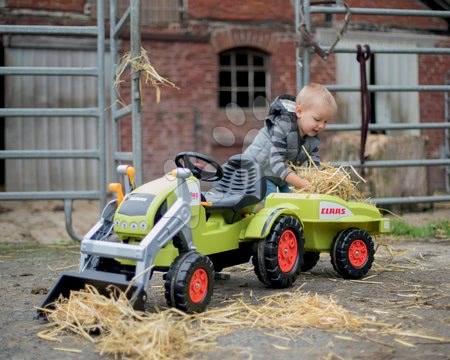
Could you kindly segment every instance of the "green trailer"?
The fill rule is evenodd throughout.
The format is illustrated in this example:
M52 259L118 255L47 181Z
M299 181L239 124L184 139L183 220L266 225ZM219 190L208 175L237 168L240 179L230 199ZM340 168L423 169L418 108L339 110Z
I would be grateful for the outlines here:
M251 261L256 275L264 285L274 288L286 288L293 284L302 271L307 271L315 266L321 253L330 253L333 268L344 278L360 279L368 272L374 259L373 235L389 232L389 220L383 217L378 208L368 203L346 201L331 195L283 193L271 194L264 199L266 188L265 181L260 167L244 155L234 155L222 166L207 156L192 152L181 152L174 159L177 167L173 172L135 188L132 167L119 166L118 171L124 175L124 193L121 184L110 184L110 190L117 192L117 198L106 205L99 220L81 241L79 271L62 273L40 307L50 306L60 296L68 297L71 290L80 289L90 283L102 293L106 293L111 285L124 290L135 308L142 309L146 300L146 290L154 272L164 272L164 285L167 304L189 313L202 311L207 307L213 292L215 275L225 268ZM262 210L254 210L263 203Z

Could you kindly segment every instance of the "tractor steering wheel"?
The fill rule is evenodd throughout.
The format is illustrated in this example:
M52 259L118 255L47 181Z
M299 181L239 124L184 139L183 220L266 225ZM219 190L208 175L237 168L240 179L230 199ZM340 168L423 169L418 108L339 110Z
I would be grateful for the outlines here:
M223 170L221 166L215 161L209 157L205 155L196 152L188 151L177 153L175 159L175 163L177 167L182 168L186 168L192 171L193 176L200 180L204 181L211 182L217 181L221 179L223 175Z

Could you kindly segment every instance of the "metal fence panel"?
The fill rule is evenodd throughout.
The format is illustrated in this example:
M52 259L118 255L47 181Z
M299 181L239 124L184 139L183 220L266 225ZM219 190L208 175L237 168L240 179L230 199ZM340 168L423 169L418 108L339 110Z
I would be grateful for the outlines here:
M448 179L450 171L450 152L448 136L448 129L450 120L448 114L448 95L450 91L450 82L443 79L442 83L422 86L419 82L419 67L417 54L450 54L449 47L434 48L435 44L427 36L414 33L406 34L412 41L408 41L403 45L392 47L390 41L383 43L377 43L375 37L376 32L371 32L375 38L364 39L367 32L353 30L351 34L360 36L360 44L371 43L371 53L375 55L375 61L378 67L386 69L376 79L376 85L369 85L368 90L379 102L375 107L377 114L377 123L372 125L368 128L395 134L404 133L416 133L418 129L442 129L445 134L441 152L441 158L403 159L376 161L370 160L365 162L364 167L377 167L418 166L422 167L443 166L446 179L446 186L448 191ZM335 6L318 6L309 0L295 0L297 36L301 37L300 24L304 25L307 31L315 32L312 22L312 14L346 14L349 10L352 15L359 14L369 15L402 16L450 18L450 10L440 11L432 10L361 8L346 8L341 1ZM441 123L418 118L419 108L419 92L441 92L445 94L445 104L446 110L445 117ZM296 54L297 68L297 89L310 82L311 68L311 60L315 49L303 41L299 41ZM337 84L326 84L329 90L339 92L339 96L350 99L359 98L360 87L349 74L345 66L337 72ZM377 198L376 202L383 204L408 203L450 201L450 194L422 196L418 196ZM342 54L350 54L354 57L356 53L354 43L350 45L343 40L334 49L337 58ZM329 130L346 131L360 131L361 125L349 124L330 125ZM348 107L341 110L346 114L351 114L361 104L354 102L348 101ZM380 54L395 55L397 61L393 63ZM336 44L324 46L321 50L327 54ZM412 110L397 105L403 103L412 104ZM328 34L328 29L321 29L314 34ZM336 35L336 29L332 29L334 41ZM399 32L391 35L394 40ZM399 38L406 36L403 31ZM361 165L357 162L352 163L356 166Z
M5 120L6 150L92 150L98 148L98 126L96 118L88 117L10 117ZM97 101L96 77L64 76L17 76L7 75L5 81L5 108L89 108L96 107ZM93 159L6 159L6 191L92 190L98 188L97 160ZM23 67L45 66L56 67L64 66L77 67L95 66L97 57L96 51L20 48L7 48L5 52L5 65Z

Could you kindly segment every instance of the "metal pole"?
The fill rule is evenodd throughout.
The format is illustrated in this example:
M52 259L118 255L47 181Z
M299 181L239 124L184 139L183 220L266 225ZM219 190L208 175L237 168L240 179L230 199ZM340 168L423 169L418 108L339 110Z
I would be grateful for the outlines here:
M135 177L137 184L142 184L143 165L142 152L142 112L141 105L140 82L140 72L132 68L132 109L132 132L133 154L133 163L136 170ZM130 50L131 58L134 59L140 57L141 53L141 43L140 20L140 12L141 4L140 0L131 0L130 27Z
M446 202L450 201L450 195L434 195L430 196L421 196L399 197L375 198L369 199L378 205L389 204L405 204L409 203L409 204L413 203L414 204L426 202Z
M372 54L380 53L381 54L396 54L394 55L401 54L450 54L450 48L413 48L415 47L408 48L404 47L394 48L390 48L371 46L370 50ZM338 47L340 46L334 48L333 53L349 53L356 54L355 47ZM323 51L329 51L330 47L323 47Z
M415 86L411 85L403 85L405 86L397 85L368 85L369 92L407 92L428 91L432 91L441 92L450 91L450 85L419 85ZM360 91L359 86L345 85L337 85L327 84L326 87L331 91L335 91L356 92Z
M450 11L424 10L415 10L395 9L387 8L383 9L373 8L351 8L351 13L357 15L372 15L395 16L407 16L430 17L441 17L446 18L450 17ZM314 6L311 10L312 13L335 14L345 14L348 10L344 7L336 7L318 6Z
M405 160L370 160L361 165L359 161L340 161L330 162L331 165L336 167L343 166L364 167L371 168L375 168L402 167L408 167L435 166L439 166L443 165L446 166L450 166L450 159L417 159L409 160L403 159Z
M128 162L133 161L133 152L121 152L120 131L120 120L133 112L133 108L132 104L123 107L119 105L118 96L115 85L116 81L118 62L120 61L118 45L119 39L119 34L126 24L130 19L131 5L129 5L125 12L119 17L117 13L118 7L118 0L110 0L110 48L111 58L110 77L112 80L112 84L110 89L111 95L111 112L112 146L112 158L114 166L113 165L111 177L113 179L117 177L116 169L120 162Z
M296 43L295 55L296 73L296 93L298 93L302 87L303 80L303 76L302 71L303 71L302 56L299 42L300 40L300 14L301 0L295 0L295 21Z
M117 35L115 32L117 13L117 0L110 0L110 79L113 81L110 87L111 109L111 124L110 122L112 137L111 148L111 153L113 154L112 158L114 165L112 169L111 179L114 179L116 175L117 161L115 157L115 153L120 150L119 149L120 144L118 134L118 127L119 125L116 121L115 115L118 109L117 95L115 86L116 78L116 72L118 59L117 48Z
M106 204L106 137L105 114L104 115L105 107L105 37L104 4L104 0L97 0L97 26L98 30L97 37L97 59L98 75L97 82L98 104L98 120L99 124L98 129L99 157L99 178L100 200L100 206L101 210Z
M444 134L444 148L442 152L443 157L450 158L450 127L445 129ZM444 110L445 118L444 120L447 125L450 125L450 96L449 92L445 92L444 99ZM447 192L450 192L450 166L445 167L445 184ZM445 82L446 85L450 85L450 71L448 71L446 75Z
M310 83L310 69L311 55L309 49L310 48L305 48L303 52L303 81L302 86L306 85L306 84ZM310 11L311 11L310 1L308 0L304 0L304 19L306 27L306 28L309 32L311 29L311 15Z
M35 67L31 68L25 67L0 67L0 75L37 75L60 76L74 75L81 76L93 76L97 77L97 69L93 67Z
M97 27L93 26L65 26L43 25L0 25L0 33L15 34L30 34L53 35L80 35L97 36Z
M377 131L382 130L400 130L423 129L450 129L450 122L430 122L423 120L423 123L389 123L369 124L369 130ZM326 131L360 131L361 126L357 124L331 124L327 126Z

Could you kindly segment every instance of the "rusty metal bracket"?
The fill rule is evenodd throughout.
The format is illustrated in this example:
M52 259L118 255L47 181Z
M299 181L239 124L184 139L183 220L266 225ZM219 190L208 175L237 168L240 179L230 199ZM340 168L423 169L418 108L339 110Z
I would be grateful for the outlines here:
M302 19L299 27L300 33L299 45L303 47L307 47L311 49L313 53L314 53L324 60L326 61L328 57L333 51L337 44L340 40L347 29L349 23L351 18L351 14L350 9L345 2L328 0L330 1L320 1L312 2L311 5L330 5L334 4L339 5L343 5L347 10L346 14L344 18L344 22L341 28L336 35L336 39L335 40L328 50L323 50L318 42L307 28L306 24L304 20L303 5L300 7L300 11Z

